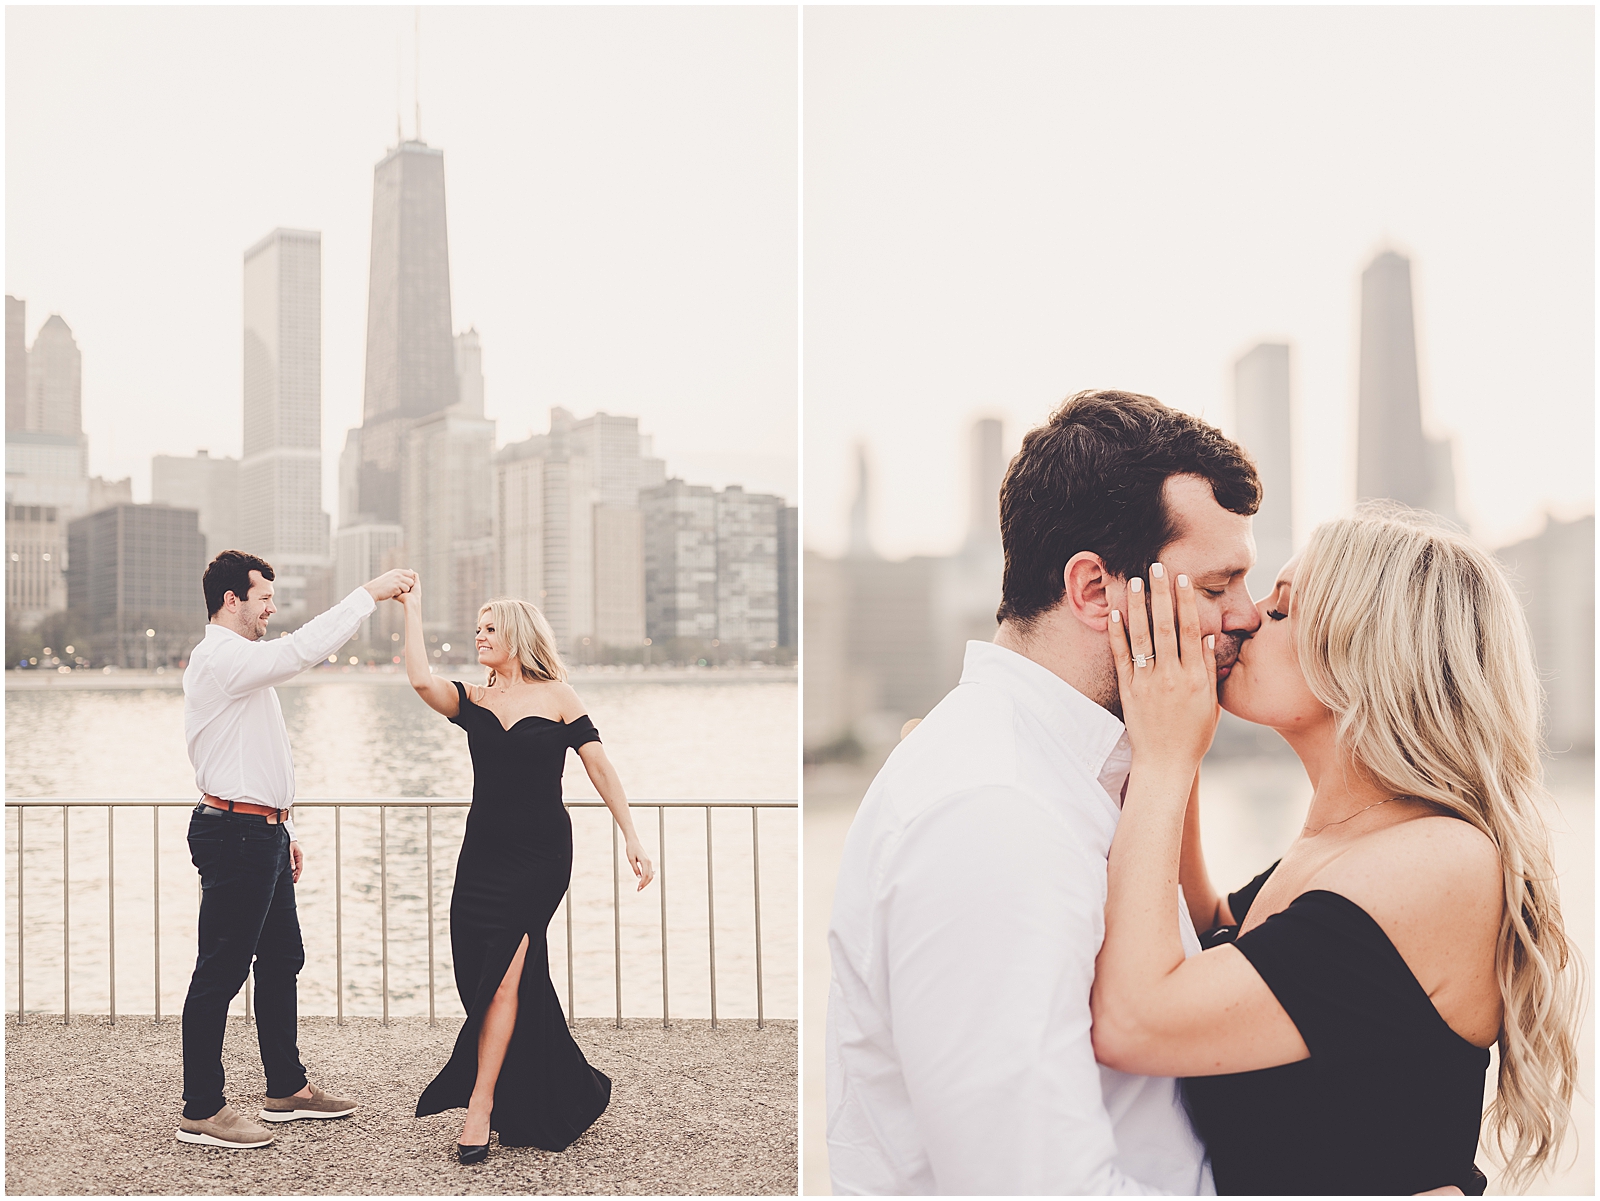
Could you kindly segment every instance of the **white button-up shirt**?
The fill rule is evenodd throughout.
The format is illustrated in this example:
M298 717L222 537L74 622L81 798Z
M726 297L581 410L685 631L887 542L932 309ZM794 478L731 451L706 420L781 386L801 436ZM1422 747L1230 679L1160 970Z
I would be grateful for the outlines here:
M1215 1192L1203 1151L1182 1108L1175 1080L1128 1075L1096 1065L1091 1042L1090 990L1104 931L1106 862L1132 757L1123 724L1045 667L991 643L969 642L961 682L893 752L865 796L845 843L829 934L832 969L826 1048L829 1169L835 1194L1075 1194ZM1177 897L1187 953L1200 951L1191 922Z
M309 621L287 637L270 637L254 642L218 624L208 624L203 641L194 648L183 677L185 736L198 790L218 798L288 809L295 797L294 767L286 729L275 687L328 657L354 635L362 619L374 611L377 602L360 586L331 609Z

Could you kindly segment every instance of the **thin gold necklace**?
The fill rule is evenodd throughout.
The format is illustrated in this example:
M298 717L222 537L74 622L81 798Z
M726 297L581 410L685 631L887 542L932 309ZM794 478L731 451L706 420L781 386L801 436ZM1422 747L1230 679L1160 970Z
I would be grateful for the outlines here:
M1394 796L1362 808L1342 819L1326 823L1314 831L1307 825L1303 824L1302 831L1309 837L1314 837L1334 825L1342 824L1371 809L1398 799L1405 799L1401 796Z

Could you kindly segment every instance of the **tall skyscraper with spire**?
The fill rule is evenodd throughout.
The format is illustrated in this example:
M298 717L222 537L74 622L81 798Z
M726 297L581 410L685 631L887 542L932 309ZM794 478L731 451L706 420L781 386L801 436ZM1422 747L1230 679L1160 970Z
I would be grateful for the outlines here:
M1450 440L1429 438L1423 430L1409 260L1392 251L1381 252L1363 272L1358 423L1357 500L1387 498L1459 521Z
M243 454L239 464L240 492L238 535L244 549L269 559L277 573L275 601L289 627L314 615L325 598L322 585L329 568L329 519L322 506L320 266L320 233L277 228L244 253L243 408Z
M415 138L398 143L375 167L359 499L361 513L386 524L401 521L401 467L406 455L406 436L411 422L456 404L459 398L452 320L443 153Z

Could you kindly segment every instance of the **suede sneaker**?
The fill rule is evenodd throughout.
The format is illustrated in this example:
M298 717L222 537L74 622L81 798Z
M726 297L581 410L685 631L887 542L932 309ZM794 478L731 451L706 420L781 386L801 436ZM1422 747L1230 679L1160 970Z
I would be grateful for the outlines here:
M180 1125L176 1135L177 1139L186 1143L230 1149L247 1149L261 1147L271 1143L274 1137L268 1129L226 1104L219 1112L208 1119L197 1120L180 1117Z
M328 1119L345 1117L353 1113L358 1106L356 1101L331 1096L315 1084L310 1084L311 1097L292 1096L279 1099L268 1097L259 1115L262 1120L272 1122L283 1122L301 1119Z

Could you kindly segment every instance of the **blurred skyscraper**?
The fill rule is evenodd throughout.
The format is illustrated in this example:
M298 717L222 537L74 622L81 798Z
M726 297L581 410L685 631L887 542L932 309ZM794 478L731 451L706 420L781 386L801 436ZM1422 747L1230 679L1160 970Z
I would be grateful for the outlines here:
M992 640L1004 566L997 505L1004 469L1001 422L982 418L969 427L967 529L960 550L950 557L916 556L896 563L879 557L871 542L872 480L864 447L857 447L857 489L851 508L849 552L835 561L807 551L804 592L806 703L804 738L808 753L827 755L834 749L894 736L905 718L922 716L958 683L967 640Z
M130 667L149 667L171 662L186 654L204 634L206 611L200 583L205 565L205 540L198 527L197 511L156 505L118 503L71 522L69 529L70 559L68 586L70 606L82 614L90 633L93 659Z
M1384 497L1459 522L1450 439L1431 439L1423 431L1409 259L1387 250L1378 255L1362 274L1357 473L1357 501Z
M713 488L673 478L641 494L644 524L647 634L654 644L669 644L677 638L709 642L717 637L717 499Z
M765 655L778 647L779 623L779 530L784 502L774 495L746 493L741 486L729 485L716 495L717 579L717 640L737 655Z
M5 426L7 430L26 428L27 380L26 319L26 306L23 300L7 295L5 299L6 309L6 367L5 388L6 410Z
M401 468L409 422L459 403L460 397L452 325L443 152L418 140L403 141L375 167L360 479L358 509L379 524L401 521Z
M1236 437L1254 459L1263 489L1262 504L1252 522L1258 560L1247 580L1252 597L1264 596L1294 549L1292 516L1293 486L1291 441L1290 347L1279 343L1261 343L1237 360L1234 367Z
M454 336L454 359L457 382L457 403L465 414L481 418L484 414L485 387L482 366L482 354L480 337L473 327Z
M1546 734L1550 751L1594 751L1595 736L1595 517L1591 515L1568 522L1549 518L1540 534L1497 551L1526 607L1537 664L1546 695Z
M26 305L22 299L6 296L6 612L8 620L27 627L67 606L68 522L111 504L132 502L131 479L109 481L87 475L88 445L81 426L81 354L70 328L59 315L52 315L42 326L31 349L26 344Z
M453 406L412 421L406 435L407 454L402 464L402 523L405 555L422 579L424 629L442 638L463 638L474 630L478 608L491 597L493 578L492 501L495 422Z
M295 627L325 607L331 570L329 519L322 506L321 389L321 233L278 228L257 242L244 254L243 351L243 453L240 462L239 548L267 559L275 566L275 601L286 629Z
M200 531L205 537L207 562L225 549L242 549L240 533L240 461L227 456L212 458L205 449L190 457L155 455L152 460L152 503L197 510Z

